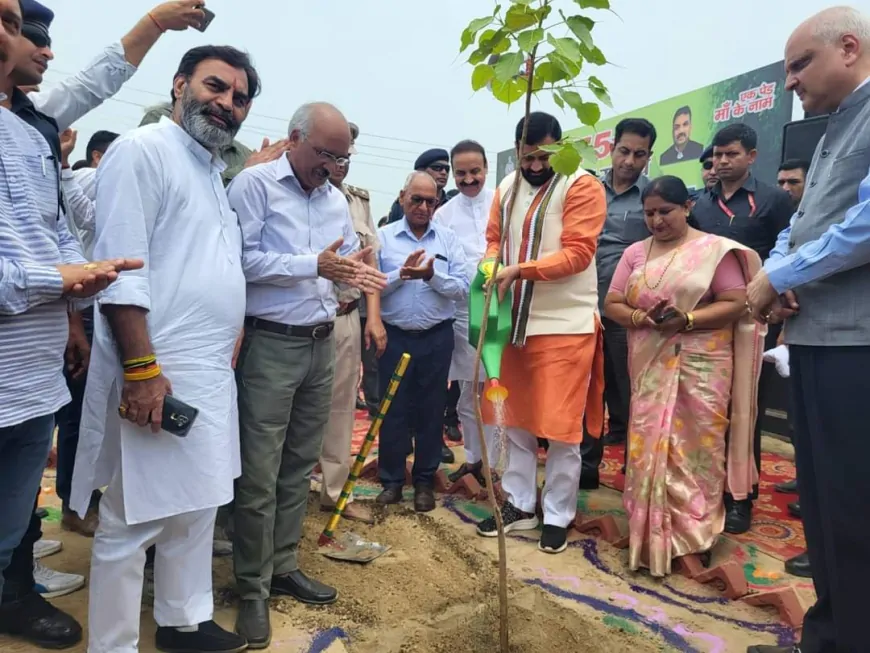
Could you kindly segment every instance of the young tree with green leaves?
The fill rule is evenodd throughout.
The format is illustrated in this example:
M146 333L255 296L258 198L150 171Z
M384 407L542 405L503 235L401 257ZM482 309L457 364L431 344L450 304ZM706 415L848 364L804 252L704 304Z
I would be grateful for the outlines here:
M533 96L547 92L559 107L573 111L582 125L595 125L601 117L600 103L612 106L606 87L597 76L583 73L589 66L604 66L608 60L594 42L592 34L596 21L584 12L588 10L610 10L610 0L510 0L508 5L496 4L493 14L472 20L462 34L460 52L471 50L467 60L474 68L470 79L474 91L488 88L496 100L508 105L524 100L524 129L518 145L518 154L522 152L526 141L527 126ZM500 633L500 653L509 653L509 632L506 545L504 526L493 485L489 454L486 448L479 395L475 394L475 410L481 442L483 468L489 499L498 530ZM565 136L560 142L541 147L551 153L550 164L557 173L568 175L575 173L585 158L594 158L594 151L588 140ZM475 362L474 387L479 387L482 349L486 334L486 319L481 326ZM501 228L501 244L492 277L499 268L509 224ZM483 314L488 315L495 284L490 283L486 293ZM506 216L512 216L515 191L507 199ZM513 184L519 184L520 175L517 170Z

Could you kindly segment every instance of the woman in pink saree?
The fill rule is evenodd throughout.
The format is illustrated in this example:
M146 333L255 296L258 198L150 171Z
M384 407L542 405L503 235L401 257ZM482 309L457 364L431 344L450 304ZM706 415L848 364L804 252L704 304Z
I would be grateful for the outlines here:
M736 498L748 496L757 480L752 445L757 389L766 327L755 323L746 308L746 285L762 264L756 253L733 241L692 228L691 201L684 183L677 177L661 177L650 183L643 193L644 211L651 238L628 247L620 262L605 301L605 315L627 328L632 393L627 472L624 499L630 526L629 566L633 571L645 565L656 578L670 574L673 558L698 554L704 564L709 564L710 551L724 527L723 493L727 488Z

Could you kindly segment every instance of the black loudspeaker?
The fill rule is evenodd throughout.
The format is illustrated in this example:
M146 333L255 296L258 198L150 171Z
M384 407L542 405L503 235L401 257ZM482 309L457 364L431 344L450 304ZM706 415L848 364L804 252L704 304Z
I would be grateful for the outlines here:
M816 147L826 131L828 119L828 114L791 122L786 124L783 129L782 160L801 159L808 161L812 159Z

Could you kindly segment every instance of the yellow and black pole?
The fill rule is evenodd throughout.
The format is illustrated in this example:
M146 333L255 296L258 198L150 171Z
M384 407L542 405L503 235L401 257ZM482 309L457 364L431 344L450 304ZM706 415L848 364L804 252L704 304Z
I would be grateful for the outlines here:
M318 541L318 546L325 546L334 541L334 532L340 520L344 510L362 471L375 439L378 435L381 425L410 362L411 357L408 353L404 353L395 368L386 392L380 404L378 412L371 424L334 509Z

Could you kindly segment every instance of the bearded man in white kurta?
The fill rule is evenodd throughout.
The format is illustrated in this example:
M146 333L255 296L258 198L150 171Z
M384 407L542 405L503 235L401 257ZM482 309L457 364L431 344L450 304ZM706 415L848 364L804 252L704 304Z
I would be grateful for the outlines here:
M461 193L439 208L433 220L454 230L463 249L469 266L468 278L473 279L476 274L478 264L484 257L486 250L486 230L494 191L484 187L488 170L484 147L475 141L465 140L455 145L450 154L455 184ZM457 408L462 430L466 461L448 477L453 483L466 474L472 474L483 487L485 482L482 470L482 458L480 440L474 409L474 367L476 351L468 340L469 316L467 300L457 303L454 325L454 349L451 364L449 381L459 381L461 393ZM485 432L487 450L490 463L495 464L493 428L487 425ZM482 390L485 372L481 369L478 393Z
M117 140L106 154L97 173L95 252L135 251L146 267L100 297L73 484L72 508L84 515L93 489L108 485L100 506L100 521L93 545L89 619L89 653L125 653L137 651L146 548L156 544L154 617L157 623L156 647L161 651L232 652L246 649L245 638L223 630L212 621L212 537L217 508L233 499L233 481L240 473L236 391L232 366L244 318L246 285L241 263L241 230L226 197L220 175L225 166L215 153L236 135L260 83L247 55L232 48L206 46L186 53L175 76L173 118L135 130ZM165 395L169 394L199 411L188 433L183 438L160 429Z

